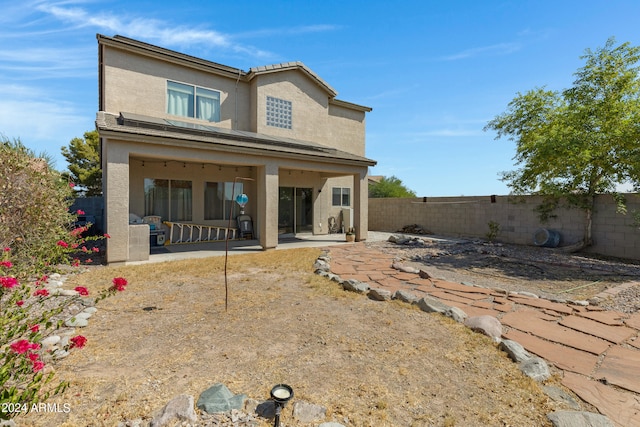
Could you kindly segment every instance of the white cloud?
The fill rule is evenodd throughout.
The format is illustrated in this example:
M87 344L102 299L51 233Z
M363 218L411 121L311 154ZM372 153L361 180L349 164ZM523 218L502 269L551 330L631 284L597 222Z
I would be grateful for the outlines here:
M268 37L282 35L288 36L312 33L335 31L341 28L340 26L328 24L315 24L317 25L295 26L297 27L284 28L264 29L244 32L233 35L233 39L248 38L253 38Z
M98 13L89 13L86 9L69 6L65 3L51 2L43 2L37 5L37 9L75 28L92 27L104 32L123 35L128 37L150 41L165 46L182 46L201 45L210 48L220 48L257 57L270 56L270 53L248 45L242 45L234 42L232 36L214 30L173 25L160 20L137 17L128 17L122 14L114 14L106 12Z
M23 48L18 46L12 49L6 49L0 50L0 72L11 72L11 79L23 80L56 77L68 78L73 77L92 77L95 73L95 49L73 48L33 47Z
M500 43L498 44L469 49L450 55L443 57L442 60L449 61L458 60L481 56L491 56L511 54L521 49L521 44L517 43Z

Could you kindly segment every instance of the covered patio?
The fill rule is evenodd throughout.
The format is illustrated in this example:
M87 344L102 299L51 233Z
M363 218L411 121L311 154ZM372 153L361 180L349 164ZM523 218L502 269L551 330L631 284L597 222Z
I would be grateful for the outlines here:
M365 240L367 235L368 167L376 164L372 160L314 143L207 126L182 126L177 122L130 114L113 115L100 112L96 122L101 137L105 192L105 229L110 236L107 249L107 263L118 263L144 260L149 258L147 224L130 223L131 218L142 218L152 215L161 217L163 223L193 224L213 228L234 228L239 210L231 195L245 193L249 200L244 211L253 219L254 239L262 250L278 247L282 235L292 237L301 232L317 235L329 234L329 218L339 216L344 208L341 201L346 199L356 240Z

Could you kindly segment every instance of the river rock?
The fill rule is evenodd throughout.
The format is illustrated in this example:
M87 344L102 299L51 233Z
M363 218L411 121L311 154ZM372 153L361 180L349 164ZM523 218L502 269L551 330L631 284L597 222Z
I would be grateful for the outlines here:
M520 363L530 358L531 354L525 350L523 346L517 342L512 340L503 340L500 344L500 349L506 352L511 359L512 360L517 363Z
M461 309L457 307L450 307L445 311L444 315L451 318L454 320L459 323L464 323L465 319L467 319L468 315Z
M535 380L539 382L543 382L550 378L551 374L548 366L546 362L542 359L535 356L520 362L519 367L522 372L526 375Z
M200 409L208 413L226 412L232 409L242 409L247 396L243 394L235 395L223 384L218 383L201 393L198 399L196 406Z
M554 427L615 427L613 423L605 416L599 414L581 411L557 411L546 415L547 417L552 423Z
M399 289L392 295L392 299L397 299L411 304L417 301L418 299L419 298L407 290Z
M178 395L166 404L159 415L152 420L150 426L153 427L160 427L168 425L174 425L176 420L179 421L189 421L193 422L197 421L197 416L194 409L194 398L189 395Z
M88 320L80 317L75 317L75 316L70 318L65 321L65 326L72 327L86 327L88 324Z
M342 285L345 290L360 293L367 293L371 287L367 284L354 279L348 279L342 283Z
M377 301L387 301L391 300L392 295L390 291L383 289L371 288L368 293L367 296L371 299Z
M320 421L326 417L326 409L325 407L309 403L302 401L296 401L293 406L293 417L300 422L305 423L310 423L316 421Z
M500 340L502 333L502 326L499 320L493 316L485 315L480 316L476 316L467 318L463 324L473 330L484 334L492 338L497 342Z
M449 308L450 307L443 303L439 300L431 297L424 297L417 301L418 306L422 311L429 312L436 312L444 315Z
M326 261L319 259L317 259L313 267L316 272L322 271L326 271L326 272L330 271L330 265Z

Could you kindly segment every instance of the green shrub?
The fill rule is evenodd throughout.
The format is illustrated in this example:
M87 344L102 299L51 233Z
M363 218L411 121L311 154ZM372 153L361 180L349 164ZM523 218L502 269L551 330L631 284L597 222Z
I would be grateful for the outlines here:
M51 168L46 159L38 158L18 140L12 141L2 138L0 142L0 248L11 247L13 263L21 269L20 274L24 276L39 275L47 271L54 265L68 261L70 249L74 242L69 242L69 230L77 217L68 211L73 199L73 190L70 184L62 179L61 174ZM58 244L59 240L67 243L67 248Z

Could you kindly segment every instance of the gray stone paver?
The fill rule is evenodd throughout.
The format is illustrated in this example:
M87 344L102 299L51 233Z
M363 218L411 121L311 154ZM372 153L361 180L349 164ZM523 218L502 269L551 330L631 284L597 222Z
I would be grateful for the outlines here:
M424 279L415 274L402 274L390 268L394 260L391 256L367 249L362 243L345 246L334 246L330 248L332 259L332 273L341 274L333 269L334 262L338 261L336 270L352 274L359 270L358 264L364 265L368 274L374 274L378 282L411 292L426 293L464 311L470 316L488 314L498 318L507 327L502 337L518 342L528 351L550 362L563 372L562 383L621 427L640 426L640 312L629 315L592 306L583 307L569 303L554 302L522 295L500 295L495 291L434 279ZM616 293L618 289L608 290L609 294ZM387 279L379 279L383 274ZM621 289L631 284L623 284Z

